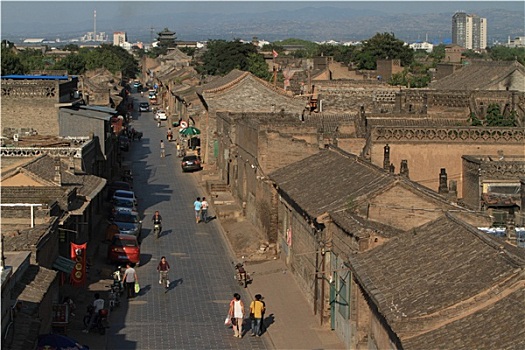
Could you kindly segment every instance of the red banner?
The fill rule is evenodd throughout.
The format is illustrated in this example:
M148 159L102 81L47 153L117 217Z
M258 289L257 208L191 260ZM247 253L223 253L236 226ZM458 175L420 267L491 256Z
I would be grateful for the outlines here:
M80 285L84 285L86 280L86 261L87 247L87 243L82 244L78 245L78 244L71 243L71 251L70 249L71 258L75 263L73 270L71 273L71 284L76 286Z

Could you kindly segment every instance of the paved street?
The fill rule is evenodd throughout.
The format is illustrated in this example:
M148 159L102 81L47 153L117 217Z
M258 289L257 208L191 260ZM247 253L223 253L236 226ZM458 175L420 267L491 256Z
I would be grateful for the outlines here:
M144 216L141 251L141 263L137 270L139 281L142 289L139 295L128 303L126 299L111 315L111 324L106 341L106 349L268 349L265 337L253 338L248 335L241 339L233 337L233 332L223 324L233 292L240 292L248 308L250 298L233 280L234 271L229 251L216 221L205 224L195 224L193 203L197 196L203 197L192 174L182 172L179 165L180 159L176 157L175 142L166 142L166 121L158 129L151 112L140 114L134 112L133 128L144 133L142 140L133 142L130 152L125 153L125 161L132 161L135 193L139 199L139 209ZM156 266L164 254L171 266L170 277L171 287L167 294L159 284ZM153 237L151 218L155 210L159 210L163 218L163 234L158 240ZM166 143L166 158L160 158L160 139ZM136 107L139 101L147 99L134 94Z

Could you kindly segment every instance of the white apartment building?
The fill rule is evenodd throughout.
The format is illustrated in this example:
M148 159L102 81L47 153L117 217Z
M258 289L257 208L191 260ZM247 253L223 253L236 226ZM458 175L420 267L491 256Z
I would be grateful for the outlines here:
M122 31L118 31L113 33L113 45L122 47L127 41L127 33Z
M487 46L487 18L482 18L476 15L468 14L464 12L456 12L452 19L452 42L466 49L479 50L484 50Z

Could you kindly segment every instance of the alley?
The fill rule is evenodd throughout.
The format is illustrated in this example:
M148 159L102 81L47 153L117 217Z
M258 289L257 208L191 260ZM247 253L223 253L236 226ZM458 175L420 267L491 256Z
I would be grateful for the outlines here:
M216 221L195 224L193 205L195 198L204 196L191 173L181 173L180 160L176 155L175 142L166 142L167 121L159 129L151 112L137 113L138 102L147 100L134 93L135 109L132 126L143 133L142 141L133 141L131 149L125 156L124 161L131 161L134 180L134 189L139 201L139 210L143 217L141 262L137 270L141 291L135 299L123 302L111 315L111 326L106 337L106 349L264 349L268 347L264 339L246 336L242 339L234 338L231 330L224 326L223 322L227 314L229 302L234 292L240 292L248 307L250 297L234 282L231 258ZM171 266L170 276L171 286L167 293L159 284L156 268L161 256L165 256ZM163 233L158 240L153 235L151 217L157 209L163 217ZM160 139L166 143L166 158L160 158Z

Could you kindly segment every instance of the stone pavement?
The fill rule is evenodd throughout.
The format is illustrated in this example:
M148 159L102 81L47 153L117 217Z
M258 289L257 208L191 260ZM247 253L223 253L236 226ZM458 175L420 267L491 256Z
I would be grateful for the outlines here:
M246 270L253 276L253 282L248 285L247 291L250 296L250 300L254 299L255 294L262 294L267 308L264 323L267 330L264 336L269 337L272 349L345 349L344 345L334 332L330 330L329 325L320 325L318 316L314 314L294 277L282 259L275 258L263 261L252 261L248 260L245 264ZM232 231L247 232L253 233L257 231L256 227L247 221L240 221L234 224L238 227L230 227L233 225L228 223L228 229ZM238 256L229 236L221 227L222 232L232 254ZM212 206L211 210L216 210Z
M133 160L134 187L139 199L139 208L143 216L143 242L141 246L141 263L137 270L142 290L137 298L129 301L123 299L121 306L110 314L110 328L105 336L82 333L82 319L95 291L100 291L106 299L112 267L106 264L107 243L103 242L105 230L100 230L98 244L88 248L88 257L92 264L89 271L87 288L80 290L63 285L61 295L71 295L77 303L77 311L68 330L68 335L89 346L91 350L100 349L322 349L343 349L342 344L330 329L319 326L318 319L309 308L299 287L281 259L247 264L247 270L254 273L254 282L246 289L240 288L234 280L234 271L231 261L235 259L234 250L218 220L214 220L207 224L194 224L192 203L195 197L205 195L205 190L198 184L199 173L182 174L172 143L166 144L166 158L159 159L158 141L164 137L165 128L157 128L150 112L134 117L134 128L145 133L141 143L134 143L128 158ZM267 331L260 339L247 336L242 339L234 338L232 330L223 326L229 301L235 291L241 294L247 308L254 295L258 293L263 295L267 304L266 320ZM172 286L166 294L159 285L155 268L160 255L165 255L172 266L170 277ZM163 216L164 234L157 241L150 234L152 229L151 216L154 210L159 210ZM238 225L251 225L245 220Z

